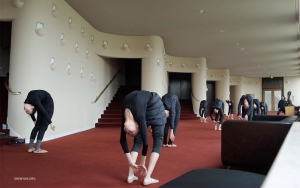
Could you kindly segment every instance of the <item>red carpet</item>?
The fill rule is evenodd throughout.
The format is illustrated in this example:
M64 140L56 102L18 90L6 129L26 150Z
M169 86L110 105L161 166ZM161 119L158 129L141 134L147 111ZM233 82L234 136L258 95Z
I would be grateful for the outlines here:
M9 146L7 145L0 147L0 163L1 167L0 176L0 187L61 187L134 187L141 186L143 181L143 177L139 176L139 180L131 184L126 183L128 171L128 163L119 143L120 128L116 127L105 127L103 128L96 128L86 131L47 142L42 142L42 148L50 152L46 154L36 154L27 152L28 144L20 146ZM199 119L181 120L179 126L175 143L179 146L176 148L163 148L152 177L160 180L159 184L150 185L150 187L158 187L187 172L194 169L205 168L225 168L221 162L220 150L221 146L220 141L221 131L215 131L211 120L209 118L208 123L200 123ZM149 147L148 154L151 154L152 144L151 132L149 132ZM32 177L36 180L17 180L21 178L26 179ZM128 142L131 147L132 144L132 137ZM146 163L148 164L149 156Z

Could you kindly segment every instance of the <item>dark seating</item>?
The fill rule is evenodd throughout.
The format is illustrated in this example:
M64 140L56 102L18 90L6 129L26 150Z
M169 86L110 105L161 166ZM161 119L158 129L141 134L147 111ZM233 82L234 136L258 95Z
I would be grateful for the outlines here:
M290 129L293 122L298 121L299 117L297 116L257 115L253 117L253 121L229 120L225 121L222 126L221 141L221 158L223 165L228 166L244 167L248 168L265 169L269 169L271 166L287 134Z

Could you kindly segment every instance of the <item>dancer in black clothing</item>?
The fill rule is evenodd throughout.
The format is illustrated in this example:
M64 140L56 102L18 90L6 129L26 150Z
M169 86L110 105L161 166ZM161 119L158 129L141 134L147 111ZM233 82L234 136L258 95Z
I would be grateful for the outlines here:
M247 121L252 121L253 113L253 98L249 95L243 95L240 99L238 107L238 114L237 114L239 118L239 119ZM242 110L242 115L241 113Z
M255 114L260 115L260 101L257 99L253 99L253 117Z
M52 123L51 119L53 115L54 111L54 103L52 98L48 92L43 90L33 90L28 93L26 100L25 98L24 107L24 111L31 116L32 119L35 125L31 132L29 145L28 152L41 153L47 153L48 151L41 149L40 146L46 130L50 124L52 130L54 131L55 127ZM37 136L36 148L33 148L33 143L36 137ZM35 117L35 116L35 112L37 112L37 121Z
M143 183L143 185L148 185L160 182L156 179L152 179L151 175L154 169L156 163L159 157L162 145L162 141L164 129L164 126L166 122L166 113L160 96L156 94L158 93L146 91L133 91L126 96L123 101L122 114L122 121L120 139L120 143L129 163L129 174L127 180L128 183L132 183L134 181L138 179L133 173L141 169L141 174L145 176ZM147 132L148 125L151 125L152 131L153 143L153 147L149 162L148 171L145 165L148 147L148 130ZM134 138L134 144L130 153L129 151L126 137L126 133ZM143 145L141 161L138 166L136 163L139 149Z
M228 120L230 115L231 119L234 119L233 116L234 111L233 113L234 106L234 102L233 101L228 99L229 100L226 100L227 105L228 103Z
M215 130L221 130L222 122L223 124L224 114L224 102L218 99L217 98L214 102L214 103L211 109L210 116L213 121L215 126Z
M200 103L199 109L200 121L206 123L208 122L206 121L207 119L208 106L208 102L206 100L202 100Z
M277 115L279 115L281 111L282 112L285 114L285 106L289 105L287 104L289 103L285 100L285 96L283 95L282 94L281 99L278 103L278 110Z
M176 147L178 146L173 143L175 139L175 135L178 125L180 117L181 112L181 108L180 103L177 96L176 95L171 93L167 93L162 97L162 101L165 108L165 110L167 110L169 114L167 120L167 122L164 129L164 134L163 147ZM169 128L170 130L170 132L169 141L167 142Z
M268 108L267 103L266 103L262 101L260 104L261 114L263 115L267 115L268 111Z

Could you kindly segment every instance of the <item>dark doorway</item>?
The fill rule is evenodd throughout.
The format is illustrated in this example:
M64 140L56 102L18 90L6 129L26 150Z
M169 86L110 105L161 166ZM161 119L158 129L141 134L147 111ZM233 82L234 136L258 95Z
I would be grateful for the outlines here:
M215 82L213 81L208 81L207 84L207 90L208 88L207 93L206 97L207 95L207 100L209 107L209 112L211 107L212 106L215 99Z
M9 69L10 57L11 37L12 23L10 22L0 22L0 125L6 123L7 116L8 98L8 92L4 85L4 83L6 79L7 76L8 78Z
M128 87L133 88L139 90L141 89L141 59L125 59L125 86Z
M191 74L189 73L169 73L169 92L170 92L178 96L179 99L191 99Z

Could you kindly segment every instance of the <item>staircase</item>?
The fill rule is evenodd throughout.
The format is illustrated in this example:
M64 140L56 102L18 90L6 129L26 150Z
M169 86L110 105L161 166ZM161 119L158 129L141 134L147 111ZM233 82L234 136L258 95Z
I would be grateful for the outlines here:
M97 128L104 127L120 127L122 123L122 103L125 96L136 89L136 88L121 86L117 92L113 99L107 108L104 112L104 114L99 118L97 123L95 123L95 127ZM194 113L192 107L192 103L190 99L186 99L188 100L180 100L181 108L181 115L180 119L182 120L197 119L197 117Z
M193 110L192 103L191 99L181 99L179 100L181 107L181 113L180 120L189 120L196 119L198 118L196 114L194 114Z

